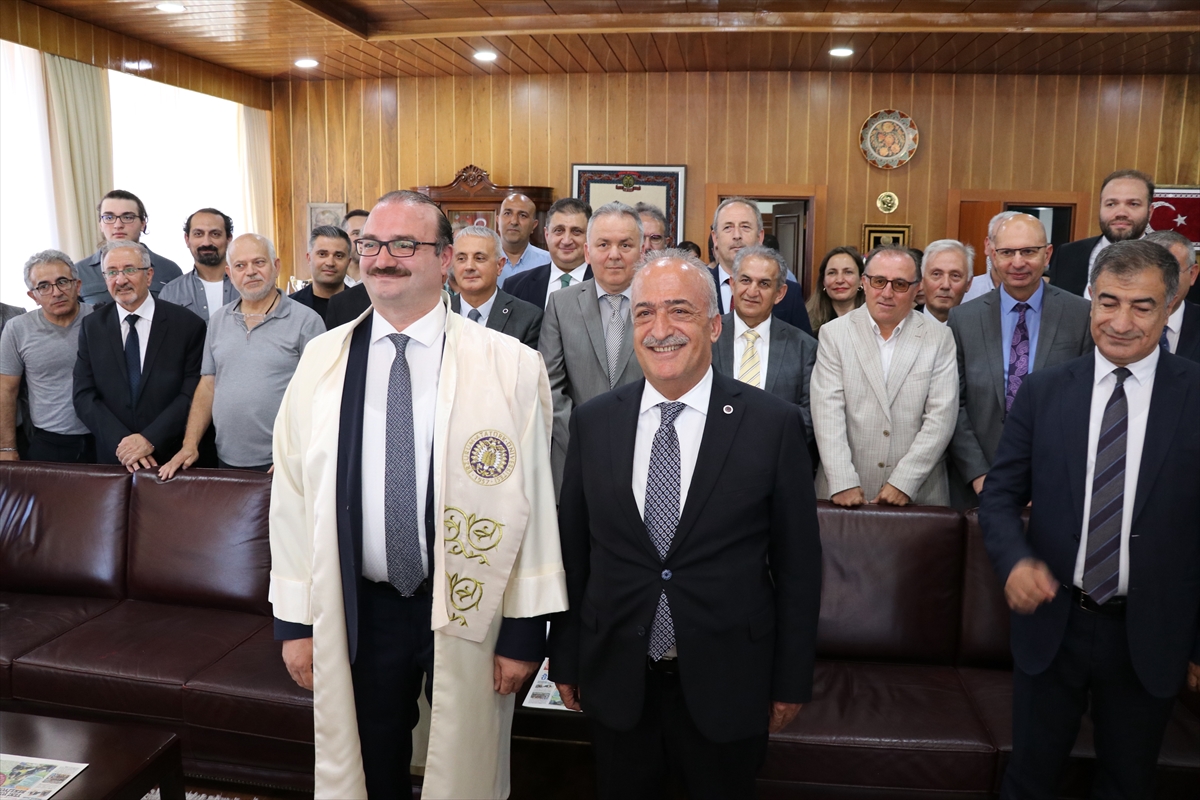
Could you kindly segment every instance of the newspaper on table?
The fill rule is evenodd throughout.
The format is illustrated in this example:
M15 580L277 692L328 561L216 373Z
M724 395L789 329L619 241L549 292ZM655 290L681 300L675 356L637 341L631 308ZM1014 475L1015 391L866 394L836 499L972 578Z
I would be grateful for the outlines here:
M0 754L0 798L16 798L32 800L44 800L52 796L72 779L86 768L87 764L5 754Z
M548 674L549 666L549 659L545 659L539 669L534 681L522 705L531 708L539 708L564 711L574 711L564 705L557 687L549 678Z

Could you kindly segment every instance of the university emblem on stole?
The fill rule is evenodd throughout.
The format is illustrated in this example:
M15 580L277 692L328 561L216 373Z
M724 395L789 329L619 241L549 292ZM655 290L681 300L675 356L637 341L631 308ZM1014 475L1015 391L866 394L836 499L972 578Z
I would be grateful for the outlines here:
M515 467L515 446L511 439L499 430L483 430L468 438L463 454L463 466L468 476L479 485L492 486L501 483L511 475Z

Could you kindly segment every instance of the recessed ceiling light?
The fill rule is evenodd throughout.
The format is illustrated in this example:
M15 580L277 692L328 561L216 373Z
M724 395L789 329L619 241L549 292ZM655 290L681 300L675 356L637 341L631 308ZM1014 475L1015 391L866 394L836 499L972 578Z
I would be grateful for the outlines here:
M314 59L308 58L303 58L295 61L295 66L306 69L309 69L318 66L318 62Z
M156 5L156 9L165 13L181 13L186 11L186 7L183 4L166 2Z
M830 50L829 52L831 56L840 57L847 57L853 55L854 51L850 48L844 47L838 47Z
M127 61L123 62L124 69L130 71L144 71L152 69L152 63L149 61L144 59L139 61Z
M474 58L479 61L486 62L492 62L496 60L498 56L495 52L489 51L478 51L474 53Z

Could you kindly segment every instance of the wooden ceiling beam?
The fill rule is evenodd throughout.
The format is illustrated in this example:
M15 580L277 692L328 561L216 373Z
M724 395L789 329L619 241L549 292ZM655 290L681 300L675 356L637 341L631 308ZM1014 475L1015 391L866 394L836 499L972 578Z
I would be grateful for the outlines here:
M1118 12L1082 13L884 13L802 12L758 12L611 13L480 17L370 22L367 36L368 40L420 39L453 36L650 33L775 32L845 32L900 33L938 31L989 33L1147 33L1192 32L1200 28L1200 12L1174 11L1148 13ZM290 0L305 7L337 5L323 0Z
M292 4L317 16L362 39L367 39L369 31L368 19L365 14L348 4L334 0L289 0Z

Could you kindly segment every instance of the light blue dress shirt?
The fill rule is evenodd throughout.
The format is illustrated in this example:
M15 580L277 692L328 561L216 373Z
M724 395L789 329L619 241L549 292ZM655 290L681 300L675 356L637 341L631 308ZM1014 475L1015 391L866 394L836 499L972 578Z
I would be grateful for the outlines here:
M505 264L499 276L497 283L498 288L503 288L504 283L509 277L539 266L551 263L551 259L548 251L535 246L531 242L526 248L520 259L514 263L510 262Z
M1013 336L1019 317L1019 312L1014 308L1019 301L1012 298L1002 284L999 290L1001 305L1002 352L1005 384L1007 384ZM1030 341L1030 358L1028 372L1034 371L1034 358L1036 354L1045 286L1044 281L1039 280L1037 289L1026 303L1030 306L1025 315L1026 324Z

